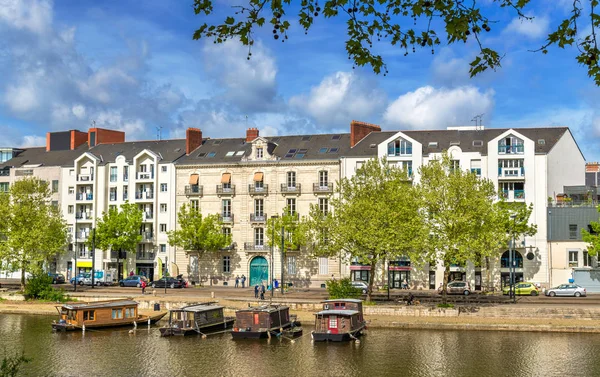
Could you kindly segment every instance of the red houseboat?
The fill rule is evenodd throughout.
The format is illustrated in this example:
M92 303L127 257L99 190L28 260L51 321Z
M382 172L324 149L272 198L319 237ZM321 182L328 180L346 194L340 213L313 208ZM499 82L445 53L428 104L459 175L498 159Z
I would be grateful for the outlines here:
M289 307L280 305L263 305L265 306L253 307L236 311L236 321L232 333L233 339L252 339L269 338L282 335L282 333L286 333L292 336L297 336L301 335L301 328L297 326L294 320L289 313Z
M318 341L348 341L356 338L361 335L363 330L367 328L363 315L362 301L355 299L335 299L333 300L327 300L323 302L323 310L315 314L315 329L312 333L313 340Z

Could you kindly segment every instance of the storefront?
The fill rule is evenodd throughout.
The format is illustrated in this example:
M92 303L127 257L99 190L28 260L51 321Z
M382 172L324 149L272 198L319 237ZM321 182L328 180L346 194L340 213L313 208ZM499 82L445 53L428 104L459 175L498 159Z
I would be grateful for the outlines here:
M506 286L510 286L510 250L506 250L502 255L500 260L501 274L501 288L504 288ZM523 259L522 255L519 251L515 250L514 253L514 259L513 264L515 268L514 269L515 283L522 282L524 281L523 266Z
M77 261L76 268L76 274L91 273L92 269L92 261Z
M154 263L136 263L136 271L137 275L145 276L151 280L153 280L154 276Z
M411 271L410 260L406 259L402 259L404 260L390 261L388 267L388 281L390 282L389 289L400 289L404 288L408 289L411 285L411 278L410 273ZM402 286L403 282L407 285L404 287Z
M370 274L371 267L368 265L362 265L356 262L354 262L350 265L351 279L353 281L363 281L368 283L369 282Z

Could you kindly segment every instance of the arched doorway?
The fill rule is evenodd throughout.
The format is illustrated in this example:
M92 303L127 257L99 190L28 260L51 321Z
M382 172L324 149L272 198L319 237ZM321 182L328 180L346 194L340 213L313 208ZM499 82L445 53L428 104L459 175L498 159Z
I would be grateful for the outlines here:
M260 285L264 280L268 286L269 279L268 264L266 259L261 256L257 256L251 260L250 265L250 275L249 286L253 286L257 284Z
M501 287L503 288L506 286L510 285L510 250L506 250L502 255L500 260L501 274ZM514 272L515 284L524 280L523 267L523 256L518 250L514 250L514 262L515 270Z

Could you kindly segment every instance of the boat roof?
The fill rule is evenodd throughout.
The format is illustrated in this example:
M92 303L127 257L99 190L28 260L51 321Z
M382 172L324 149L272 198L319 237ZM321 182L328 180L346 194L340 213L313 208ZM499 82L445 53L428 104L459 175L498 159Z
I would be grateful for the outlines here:
M329 299L324 301L323 302L323 303L334 302L345 302L358 303L362 303L362 300L358 299Z
M136 306L139 304L135 301L131 300L113 300L111 301L103 301L83 303L71 303L62 305L61 307L70 310L94 309L103 308L110 308L128 306Z
M314 314L317 315L331 315L350 316L360 314L360 312L355 310L324 310Z
M171 309L171 312L202 312L214 310L222 309L225 307L217 305L212 305L212 303L198 303L200 304L196 304L187 306L180 308L175 309Z
M264 305L262 306L254 307L250 307L238 310L237 312L274 312L286 309L290 309L289 308L288 306L281 305L277 306L271 305Z

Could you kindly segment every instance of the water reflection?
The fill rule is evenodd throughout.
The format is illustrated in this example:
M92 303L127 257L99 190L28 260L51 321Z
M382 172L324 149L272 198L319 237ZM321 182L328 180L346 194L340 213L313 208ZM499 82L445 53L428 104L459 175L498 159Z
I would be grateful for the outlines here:
M0 315L0 339L7 350L22 350L35 360L26 366L25 374L62 376L85 375L112 376L151 376L162 375L185 376L364 376L523 376L587 376L600 375L600 365L594 361L600 349L600 337L594 334L550 334L534 333L371 329L360 343L312 343L309 334L293 343L285 339L232 341L229 334L214 335L202 340L200 336L160 338L158 329L140 325L132 335L129 328L115 330L62 333L52 333L49 325L52 319L44 316ZM305 335L310 333L310 328L305 328Z

